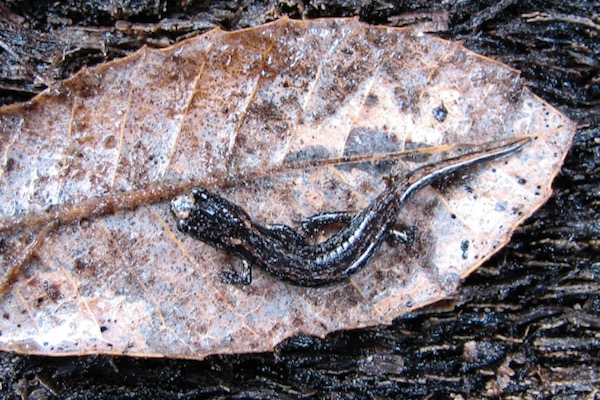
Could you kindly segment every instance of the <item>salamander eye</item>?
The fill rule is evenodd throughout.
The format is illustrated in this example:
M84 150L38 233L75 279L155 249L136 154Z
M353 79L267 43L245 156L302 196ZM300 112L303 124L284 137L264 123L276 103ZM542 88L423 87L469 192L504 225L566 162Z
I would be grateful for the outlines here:
M194 188L191 193L197 201L206 201L209 199L210 193L204 189L202 188Z

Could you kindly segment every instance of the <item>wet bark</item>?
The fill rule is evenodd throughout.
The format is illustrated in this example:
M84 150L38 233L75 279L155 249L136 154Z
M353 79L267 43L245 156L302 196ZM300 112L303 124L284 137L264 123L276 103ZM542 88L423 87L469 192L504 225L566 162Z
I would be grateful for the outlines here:
M181 2L173 5L160 1L113 2L103 8L104 2L66 0L39 7L33 2L14 0L0 6L0 104L26 100L56 80L64 78L81 68L127 54L143 45L162 46L211 26L235 29L272 20L286 14L296 18L359 15L366 22L402 24L420 22L449 40L464 40L466 47L519 69L528 87L580 124L573 147L554 185L554 197L516 232L509 246L469 277L452 298L398 319L393 325L331 334L325 340L299 335L281 344L275 353L211 357L201 362L100 356L55 358L0 354L0 392L8 398L253 398L354 397L445 398L453 394L469 398L495 397L558 398L594 398L600 385L600 219L600 83L598 79L600 67L600 5L576 2L467 1L435 7L420 1L405 1L392 6L364 1L212 2Z

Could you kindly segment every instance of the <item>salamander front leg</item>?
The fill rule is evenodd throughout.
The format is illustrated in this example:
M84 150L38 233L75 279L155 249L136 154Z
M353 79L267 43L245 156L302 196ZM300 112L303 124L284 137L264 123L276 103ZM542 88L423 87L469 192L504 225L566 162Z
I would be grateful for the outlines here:
M231 264L228 264L228 271L221 271L221 281L227 284L246 285L250 284L252 280L251 271L251 266L249 262L241 258L241 266L239 272L235 270Z
M315 233L319 228L334 224L346 224L356 215L354 213L343 211L337 212L329 212L318 214L311 216L297 219L296 221L300 223L299 232L302 236L307 237Z
M292 228L286 225L282 224L277 224L275 225L267 225L266 228L273 235L289 243L292 243L299 246L303 246L306 245L305 239L305 235L301 231L300 233L296 231Z

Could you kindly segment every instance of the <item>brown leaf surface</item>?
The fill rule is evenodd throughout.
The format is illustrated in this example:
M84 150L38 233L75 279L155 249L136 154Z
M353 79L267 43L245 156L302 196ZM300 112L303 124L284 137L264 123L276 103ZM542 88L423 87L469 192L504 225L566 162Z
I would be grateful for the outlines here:
M25 104L0 109L2 169L0 173L0 263L3 274L0 327L0 349L51 355L95 353L201 358L209 354L266 351L288 336L301 332L321 336L331 331L387 323L405 312L440 299L455 290L460 280L507 243L514 228L544 202L551 193L551 183L570 145L575 125L522 86L517 71L464 49L461 45L402 29L369 26L352 19L297 21L284 19L268 25L231 33L215 30L163 50L143 49L123 59L82 71ZM258 222L294 224L293 219L324 211L361 209L385 188L385 177L446 157L453 144L482 143L521 135L535 135L539 138L515 156L499 160L420 192L408 202L399 220L415 234L411 247L383 245L375 259L348 282L322 288L301 288L281 282L255 268L250 286L221 284L219 272L236 259L178 232L167 200L197 185L206 187L243 206ZM360 158L352 162L340 162L346 155Z

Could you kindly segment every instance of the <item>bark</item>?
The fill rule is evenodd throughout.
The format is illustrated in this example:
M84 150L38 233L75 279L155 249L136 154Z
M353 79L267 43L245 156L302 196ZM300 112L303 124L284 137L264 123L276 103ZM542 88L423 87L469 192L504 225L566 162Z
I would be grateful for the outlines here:
M573 1L564 2L466 1L436 6L417 1L395 3L356 1L219 2L213 3L146 1L114 2L103 8L104 2L65 0L42 6L24 1L11 1L0 6L0 101L5 104L30 98L54 80L65 78L80 68L120 56L144 45L162 46L195 32L218 24L230 30L258 24L285 14L298 18L359 15L369 23L427 22L445 38L464 41L468 48L520 69L525 82L533 91L579 123L574 145L554 185L555 195L514 234L511 244L467 279L454 297L398 319L393 325L334 333L323 339L299 335L281 344L275 353L215 356L200 362L103 356L55 358L0 354L0 390L6 398L266 398L367 398L376 397L417 398L446 398L453 394L465 398L499 397L510 398L594 398L599 396L600 374L600 221L597 216L600 208L600 102L599 59L600 5Z

